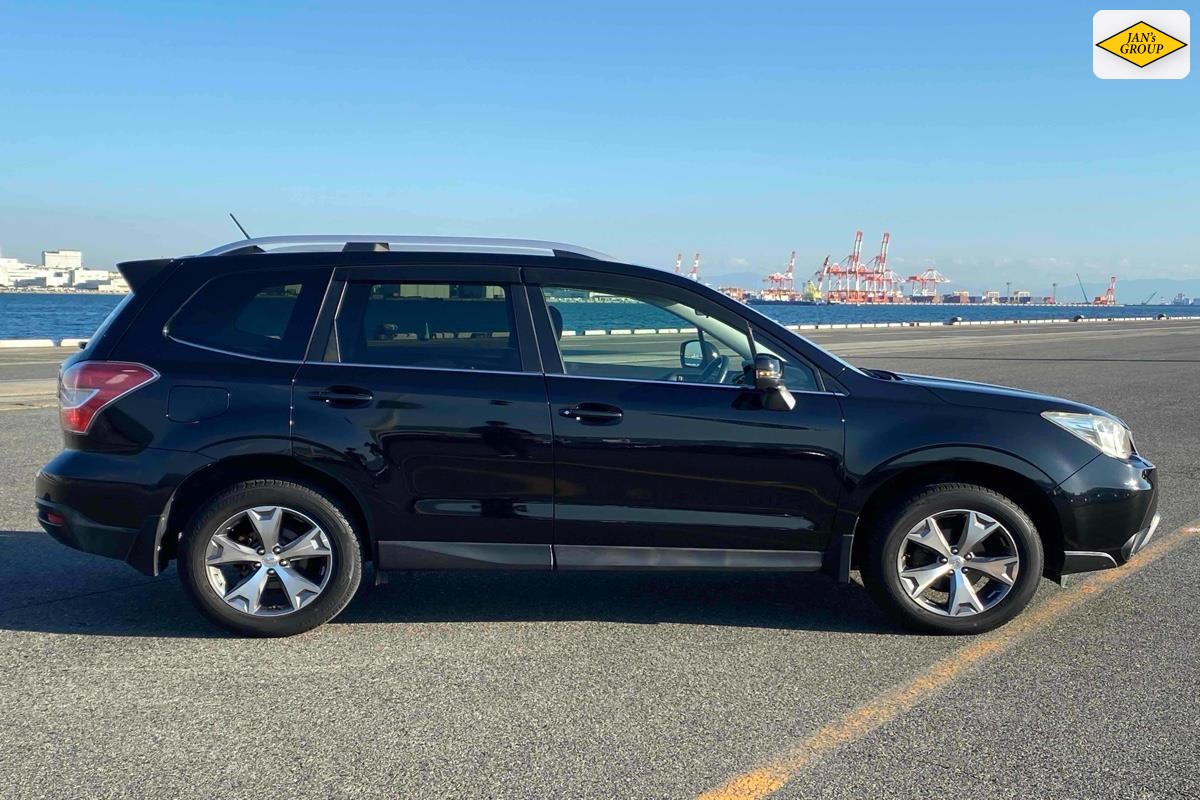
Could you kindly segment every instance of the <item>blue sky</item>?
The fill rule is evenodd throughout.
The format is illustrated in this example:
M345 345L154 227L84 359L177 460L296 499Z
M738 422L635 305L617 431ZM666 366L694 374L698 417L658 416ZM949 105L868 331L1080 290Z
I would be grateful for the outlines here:
M43 249L75 246L99 267L121 259L192 252L237 236L224 213L233 209L253 233L362 232L507 235L576 241L632 261L669 266L676 252L701 250L707 275L777 268L795 247L804 270L849 251L855 228L865 229L868 251L890 230L894 264L913 271L933 262L963 285L1046 282L1084 277L1200 277L1200 95L1196 73L1183 81L1100 81L1091 74L1092 5L1077 3L860 3L552 2L330 3L250 2L73 4L0 2L0 249L30 261Z

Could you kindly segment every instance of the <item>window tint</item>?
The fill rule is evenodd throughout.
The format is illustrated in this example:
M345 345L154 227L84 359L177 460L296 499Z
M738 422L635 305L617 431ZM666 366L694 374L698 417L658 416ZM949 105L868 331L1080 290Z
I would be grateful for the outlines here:
M294 272L253 272L223 276L208 282L188 301L169 323L169 335L180 341L253 356L295 360L303 357L328 278L328 270L303 270Z
M509 296L504 286L478 284L389 282L349 284L337 321L338 348L341 362L434 368L521 371L521 363Z
M745 331L745 323L732 314L715 317L676 299L635 292L610 292L574 287L542 286L566 374L621 379L736 385L742 383L744 367L751 363L751 345ZM815 390L817 386L812 370L783 357L786 383L799 390ZM760 341L757 351L777 354L776 349Z

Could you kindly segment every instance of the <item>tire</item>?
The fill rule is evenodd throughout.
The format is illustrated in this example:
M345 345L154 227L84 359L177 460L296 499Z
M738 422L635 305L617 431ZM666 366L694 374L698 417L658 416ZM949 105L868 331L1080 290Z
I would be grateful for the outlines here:
M1044 557L1041 539L1030 517L1012 500L986 487L959 483L944 483L927 486L903 497L875 520L861 569L864 583L873 600L901 623L918 631L941 634L981 633L999 627L1017 616L1032 598L1042 574ZM975 543L971 553L960 552L957 545Z
M261 637L284 637L308 631L332 619L346 607L361 582L363 568L360 542L345 510L318 489L294 481L263 479L241 482L223 491L194 515L183 532L179 548L178 570L186 593L204 615L217 624L241 635Z

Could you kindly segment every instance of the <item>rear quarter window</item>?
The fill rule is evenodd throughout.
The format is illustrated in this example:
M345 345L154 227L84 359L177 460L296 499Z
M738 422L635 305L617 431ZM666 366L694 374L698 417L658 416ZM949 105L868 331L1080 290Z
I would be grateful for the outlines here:
M329 279L329 269L240 273L222 276L208 281L189 299L167 325L167 334L179 342L248 356L286 360L300 360L304 355L319 306Z

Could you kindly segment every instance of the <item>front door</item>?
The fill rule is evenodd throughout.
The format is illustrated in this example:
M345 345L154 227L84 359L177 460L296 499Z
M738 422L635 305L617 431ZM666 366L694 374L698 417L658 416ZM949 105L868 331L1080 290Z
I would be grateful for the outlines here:
M329 342L318 359L307 361L300 369L294 388L294 453L353 487L367 509L381 569L472 567L551 568L553 484L550 424L544 383L533 342L524 290L515 268L439 268L425 272L411 266L400 271L383 268L342 269L335 272L335 289L341 293L326 304L337 308Z
M555 556L560 567L817 568L829 538L838 498L843 435L839 400L821 386L817 371L795 354L763 342L758 351L770 350L785 360L785 379L797 402L791 411L767 410L753 389L740 383L753 351L745 320L694 292L669 284L585 271L526 270L547 379L555 445Z

